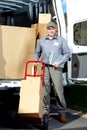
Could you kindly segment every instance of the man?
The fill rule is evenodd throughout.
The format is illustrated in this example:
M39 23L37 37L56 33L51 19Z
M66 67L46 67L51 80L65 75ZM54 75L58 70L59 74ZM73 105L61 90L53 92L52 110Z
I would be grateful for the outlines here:
M40 58L41 55L42 59L46 64L45 78L44 85L44 98L43 102L44 106L44 116L47 120L48 119L48 115L50 110L50 91L51 87L50 84L50 79L52 80L53 86L56 91L56 93L59 99L59 102L57 102L59 116L59 120L62 122L66 122L67 120L66 115L65 117L66 108L66 104L63 91L63 83L62 72L62 68L63 68L66 61L68 61L70 54L70 50L64 38L56 35L57 28L56 23L55 23L51 21L47 25L48 35L45 37L40 39L37 45L37 47L35 53L34 59L37 60Z

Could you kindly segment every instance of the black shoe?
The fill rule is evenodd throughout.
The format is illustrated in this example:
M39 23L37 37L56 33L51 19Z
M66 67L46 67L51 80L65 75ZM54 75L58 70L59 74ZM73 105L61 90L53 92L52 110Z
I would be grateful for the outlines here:
M43 117L43 130L47 130L48 128L49 118L48 114L44 114Z

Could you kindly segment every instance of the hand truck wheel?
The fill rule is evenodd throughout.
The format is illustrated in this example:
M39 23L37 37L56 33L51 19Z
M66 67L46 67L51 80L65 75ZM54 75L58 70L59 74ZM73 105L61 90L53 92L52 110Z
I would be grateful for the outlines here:
M42 130L48 130L49 118L48 114L45 114L43 117Z

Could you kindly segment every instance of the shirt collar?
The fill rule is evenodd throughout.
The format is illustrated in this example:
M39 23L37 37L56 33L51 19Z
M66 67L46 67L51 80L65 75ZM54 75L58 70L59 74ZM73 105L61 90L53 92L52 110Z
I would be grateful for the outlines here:
M48 34L45 38L46 40L49 39ZM54 37L53 35L53 39L57 39L57 38L56 34Z

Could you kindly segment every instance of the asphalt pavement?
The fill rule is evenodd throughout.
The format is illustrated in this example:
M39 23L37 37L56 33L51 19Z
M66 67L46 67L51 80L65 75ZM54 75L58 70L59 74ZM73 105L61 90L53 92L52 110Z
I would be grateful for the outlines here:
M75 110L68 109L68 111L66 115L67 115L67 119L68 119L67 123L62 123L55 119L56 118L52 119L53 118L50 119L49 128L48 130L87 130L87 114L84 114L79 111L75 111Z
M10 90L9 94L6 90L6 92L1 92L0 97L0 130L17 130L15 129L20 130L40 130L41 126L41 124L37 125L28 124L28 121L27 123L17 124L14 118L17 113L18 104L19 96L20 95L13 96L12 92ZM87 130L87 114L83 114L82 112L74 110L68 109L67 113L66 114L68 120L67 123L62 123L58 121L58 114L56 112L56 105L54 105L56 104L52 105L49 121L49 125L48 130ZM3 97L2 93L4 94L4 99Z
M75 110L68 109L67 113L66 116L67 114L67 119L68 119L67 123L62 123L57 120L57 114L55 113L51 113L49 120L49 125L48 130L87 130L87 114L84 114L79 111L75 111ZM14 116L14 112L10 112L9 114L5 113L3 114L5 115L0 116L0 130L17 130L15 129L22 130L40 130L41 127L36 126L38 125L27 124L29 123L23 124L22 124L18 126L17 125L13 119L12 119Z

